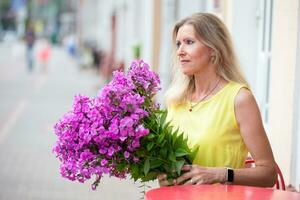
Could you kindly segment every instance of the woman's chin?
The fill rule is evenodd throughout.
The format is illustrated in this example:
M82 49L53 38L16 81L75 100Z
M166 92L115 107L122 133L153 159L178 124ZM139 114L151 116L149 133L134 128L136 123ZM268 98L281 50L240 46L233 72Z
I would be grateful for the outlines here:
M193 72L191 70L183 69L181 70L183 74L189 76L193 75Z

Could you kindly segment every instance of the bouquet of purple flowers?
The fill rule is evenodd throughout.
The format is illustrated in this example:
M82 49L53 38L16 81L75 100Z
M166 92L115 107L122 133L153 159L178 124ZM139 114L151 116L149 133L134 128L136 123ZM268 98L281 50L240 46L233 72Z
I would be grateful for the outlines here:
M184 164L191 164L196 151L191 151L187 145L187 138L172 129L170 122L166 122L167 111L160 109L158 104L154 102L153 98L160 89L160 81L158 75L154 72L150 70L148 65L141 60L133 61L128 72L115 71L111 82L104 86L95 99L80 95L75 96L75 98L72 110L65 114L55 125L54 129L58 139L52 149L61 162L60 169L61 175L69 180L82 182L95 176L95 181L92 185L93 190L97 187L103 174L123 178L130 174L133 179L143 182L156 179L157 175L161 173L167 173L169 180L178 177L181 173L181 169Z

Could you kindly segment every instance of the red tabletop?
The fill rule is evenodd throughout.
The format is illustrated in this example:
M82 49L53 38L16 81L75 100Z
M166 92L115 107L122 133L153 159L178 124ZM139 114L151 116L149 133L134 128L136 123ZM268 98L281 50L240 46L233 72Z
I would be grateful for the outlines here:
M270 188L263 188L246 186L228 185L215 184L213 185L199 185L179 186L163 187L155 189L148 191L145 195L145 200L230 200L291 200L300 200L300 193L277 190Z

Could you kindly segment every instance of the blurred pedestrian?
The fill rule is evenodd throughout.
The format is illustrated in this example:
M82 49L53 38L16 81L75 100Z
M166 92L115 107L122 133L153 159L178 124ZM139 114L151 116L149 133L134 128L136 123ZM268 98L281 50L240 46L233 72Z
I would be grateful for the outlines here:
M41 69L44 73L45 72L47 71L48 61L49 63L49 58L51 53L51 49L49 41L45 39L44 39L40 41L42 42L41 43L38 48L37 55L38 61L41 67Z
M34 46L36 38L35 31L34 32L34 27L30 24L27 29L25 35L26 50L26 54L27 68L30 73L33 69L34 65Z

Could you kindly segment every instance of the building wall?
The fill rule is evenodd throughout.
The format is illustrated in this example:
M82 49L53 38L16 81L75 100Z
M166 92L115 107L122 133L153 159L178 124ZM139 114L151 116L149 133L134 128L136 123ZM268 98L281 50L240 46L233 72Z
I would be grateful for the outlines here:
M295 107L294 112L294 121L293 119L294 124L293 128L292 151L292 157L291 178L291 183L299 189L300 191L300 145L299 147L300 141L300 19L300 5L298 5L298 25L297 30L298 28L297 35L297 50L296 71L295 89L294 104Z
M158 70L161 80L161 84L162 90L159 92L158 99L162 106L166 106L164 104L164 95L171 80L171 71L172 73L171 64L172 40L172 29L176 20L177 14L177 7L176 1L172 0L163 0L162 2L161 19L161 41L160 54Z
M127 6L124 0L120 0L118 5L116 5L113 9L115 13L116 17L116 48L115 57L116 61L123 61L126 56L127 56L126 51L126 50L130 50L127 46L131 38L127 39L131 33L131 30L127 23L131 18L130 14L134 13L135 12L131 10L131 7ZM133 1L129 1L130 4Z
M80 40L85 41L91 41L95 42L97 46L106 51L109 51L111 47L111 18L110 18L113 6L113 4L109 2L104 3L104 0L89 0L87 1L78 1L78 16L80 36Z
M123 60L127 67L134 58L134 53L133 49L137 45L143 46L143 37L145 33L144 26L149 25L147 21L151 17L144 14L144 8L145 0L131 0L127 1L123 0L116 5L117 9L117 49L116 56L118 60Z
M298 8L299 4L298 0L288 0L286 1L274 0L274 15L273 32L274 36L272 42L272 63L270 97L270 119L269 126L271 135L270 140L276 160L281 168L288 184L290 181L291 156L292 146L293 121L294 103L294 92L296 88L295 81L296 60L298 20Z
M189 0L178 0L177 7L177 11L178 11L177 15L177 19L181 19L190 15L194 13L204 11L205 9L205 1Z
M231 27L230 27L236 52L240 60L241 66L250 85L254 91L256 90L255 86L256 80L258 53L258 42L259 20L258 16L259 12L259 4L258 0L246 1L233 0L232 5L232 9L231 16L232 14L231 23Z
M142 9L141 16L139 16L143 19L143 23L142 21L140 29L141 30L140 34L141 52L141 58L143 58L143 60L151 65L152 65L153 49L152 51L153 45L153 25L154 5L153 1L151 1L143 0L143 2L141 5L141 11Z
M95 29L95 24L97 24L97 22L98 18L96 17L95 16L97 12L97 6L98 4L96 0L90 0L88 1L79 1L78 10L79 13L80 11L80 17L81 25L80 23L81 31L81 36L83 41L91 40L93 39L94 41L97 37L97 35Z

